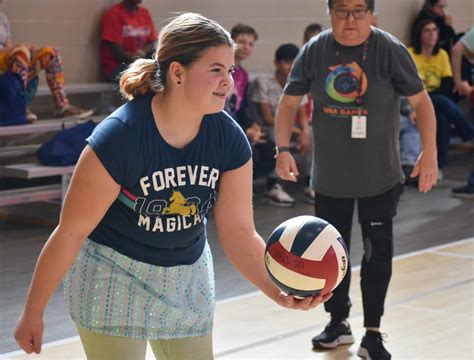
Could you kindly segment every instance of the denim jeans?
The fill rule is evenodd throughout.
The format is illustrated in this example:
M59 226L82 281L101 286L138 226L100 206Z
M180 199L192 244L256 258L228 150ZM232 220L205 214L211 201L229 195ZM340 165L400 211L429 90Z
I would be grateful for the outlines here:
M25 93L25 98L27 105L31 103L32 99L36 94L38 89L39 80L38 76L36 76L30 80L27 84L27 87Z
M402 165L407 165L414 166L421 152L421 148L420 135L416 126L412 124L408 117L402 115L400 118L400 132L399 136L400 146L400 156Z
M437 136L438 158L438 165L441 170L448 165L448 153L450 140L451 128L453 126L456 133L458 135L465 141L474 138L474 126L470 120L465 117L463 113L453 101L444 95L432 95L431 98L435 111L437 120Z

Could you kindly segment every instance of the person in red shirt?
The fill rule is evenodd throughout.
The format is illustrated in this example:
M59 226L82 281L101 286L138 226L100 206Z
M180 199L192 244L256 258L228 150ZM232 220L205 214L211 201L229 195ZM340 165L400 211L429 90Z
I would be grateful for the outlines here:
M157 32L150 14L148 10L140 6L141 0L123 0L122 2L111 7L104 15L102 20L101 41L100 57L103 68L103 73L107 81L114 82L118 81L117 76L136 58L149 57L153 53L154 44L157 40Z

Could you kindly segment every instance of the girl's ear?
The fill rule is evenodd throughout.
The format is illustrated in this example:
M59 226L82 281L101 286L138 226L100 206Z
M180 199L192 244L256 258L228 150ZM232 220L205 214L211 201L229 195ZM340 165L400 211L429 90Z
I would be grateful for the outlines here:
M184 68L179 62L175 61L174 61L170 64L168 73L170 78L171 82L176 85L181 85L183 81L184 75Z

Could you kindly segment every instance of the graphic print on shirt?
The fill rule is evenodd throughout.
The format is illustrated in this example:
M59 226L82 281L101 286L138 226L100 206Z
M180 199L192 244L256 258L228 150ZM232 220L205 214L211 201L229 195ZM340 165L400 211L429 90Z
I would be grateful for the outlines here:
M172 232L188 229L202 222L205 216L216 200L216 190L219 177L219 170L205 166L191 166L187 165L155 171L149 176L145 176L140 179L143 196L135 196L123 187L117 199L137 213L137 225L147 231Z
M439 72L435 66L427 64L421 68L419 72L423 80L426 89L433 90L438 88L441 83L441 77L439 73Z
M364 104L359 103L367 90L368 83L367 76L357 62L353 62L349 64L341 64L329 67L329 73L325 82L325 90L328 96L342 105L328 105L324 107L324 112L336 116L367 115L367 110L360 107Z
M146 43L146 39L150 36L151 32L149 28L147 27L138 27L131 25L124 25L122 28L122 34L123 38L127 38L128 37L132 38L135 42L135 46L139 49L144 47Z
M192 215L196 214L197 210L197 205L187 199L182 195L180 191L175 191L173 188L173 194L169 199L171 203L169 207L164 208L163 214L174 215L184 215L182 216Z

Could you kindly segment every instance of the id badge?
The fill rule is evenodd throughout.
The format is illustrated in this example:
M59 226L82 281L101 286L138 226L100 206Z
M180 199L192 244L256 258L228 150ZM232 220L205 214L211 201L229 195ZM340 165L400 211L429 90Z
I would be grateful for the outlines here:
M361 139L365 139L367 136L367 117L365 116L352 116L352 122L351 137L354 138Z

